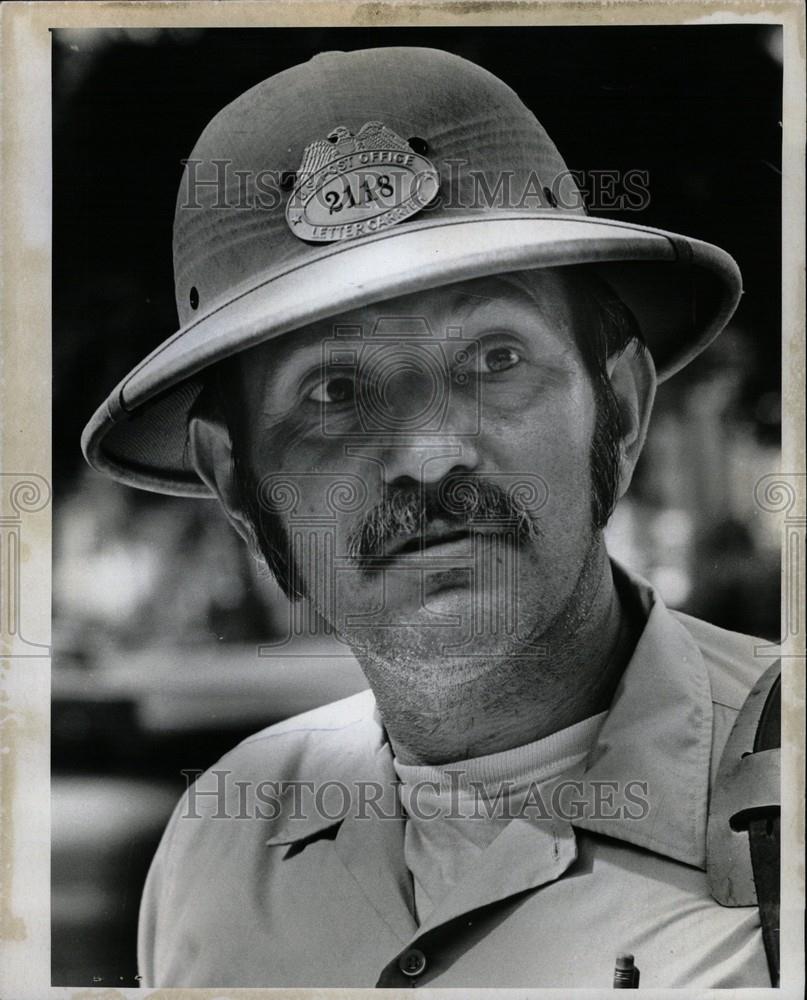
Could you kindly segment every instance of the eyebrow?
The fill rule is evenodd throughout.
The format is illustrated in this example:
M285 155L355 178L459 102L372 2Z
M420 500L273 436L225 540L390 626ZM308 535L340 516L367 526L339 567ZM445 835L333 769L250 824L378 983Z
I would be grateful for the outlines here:
M302 355L315 349L321 349L321 345L324 338L308 337L301 342L287 344L284 349L280 342L284 336L289 337L294 334L298 337L306 335L301 332L307 328L299 328L270 341L274 350L279 350L274 359L276 369L281 365L292 363Z

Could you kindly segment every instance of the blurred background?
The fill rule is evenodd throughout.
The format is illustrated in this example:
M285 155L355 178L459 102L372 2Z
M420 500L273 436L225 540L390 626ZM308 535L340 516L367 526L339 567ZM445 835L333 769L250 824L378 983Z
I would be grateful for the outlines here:
M779 633L779 521L754 506L754 484L778 468L780 429L780 256L781 32L774 26L670 27L666 28L57 30L53 32L53 326L54 417L52 975L55 986L135 984L135 923L142 881L164 824L187 783L182 771L205 769L238 740L266 724L365 687L356 663L309 624L289 643L291 610L271 579L252 560L212 503L155 496L111 483L84 467L78 441L85 422L122 375L176 328L171 257L172 214L184 158L213 114L253 84L322 50L406 44L444 48L476 61L508 82L542 121L572 170L647 171L650 199L642 211L595 213L686 233L721 245L738 260L746 292L731 326L703 356L660 390L650 437L633 486L608 527L612 552L657 585L667 603L725 627L777 640Z

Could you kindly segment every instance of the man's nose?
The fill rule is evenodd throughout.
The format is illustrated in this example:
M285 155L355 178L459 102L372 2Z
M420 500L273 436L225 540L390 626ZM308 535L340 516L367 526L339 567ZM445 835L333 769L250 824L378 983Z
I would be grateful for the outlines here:
M401 366L381 388L387 432L382 452L385 482L389 485L437 483L450 472L473 472L479 465L478 439L479 423L474 400L467 398L452 385L448 373L440 374L416 363Z

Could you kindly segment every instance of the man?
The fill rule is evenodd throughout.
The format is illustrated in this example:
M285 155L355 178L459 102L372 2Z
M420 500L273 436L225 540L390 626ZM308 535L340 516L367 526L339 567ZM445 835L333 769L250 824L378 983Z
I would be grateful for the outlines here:
M170 493L217 497L230 521L294 600L305 600L359 660L372 690L265 730L238 746L188 791L169 824L146 885L141 915L140 965L145 984L165 986L610 986L616 963L632 985L632 954L645 986L743 987L769 983L756 907L723 908L711 898L705 873L707 805L721 751L744 697L762 671L749 639L667 610L650 586L609 560L601 533L617 500L627 490L646 435L657 381L678 371L722 330L740 298L739 272L729 255L695 239L587 217L575 182L544 130L509 88L475 65L438 50L384 49L325 54L257 85L214 117L186 164L175 220L175 278L181 330L126 377L86 428L83 444L90 463L125 482Z

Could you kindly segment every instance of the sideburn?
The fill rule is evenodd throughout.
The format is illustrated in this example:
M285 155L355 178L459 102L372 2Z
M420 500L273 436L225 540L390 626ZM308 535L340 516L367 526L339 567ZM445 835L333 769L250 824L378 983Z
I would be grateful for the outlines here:
M606 373L602 373L595 379L595 401L596 411L595 426L590 451L590 459L592 486L592 521L594 530L599 532L604 529L616 505L619 482L619 471L621 452L621 414L614 390Z
M234 436L233 441L233 470L243 508L252 525L260 552L268 567L288 599L294 603L308 596L302 574L294 559L289 535L280 515L270 509L261 500L260 488L242 458Z

